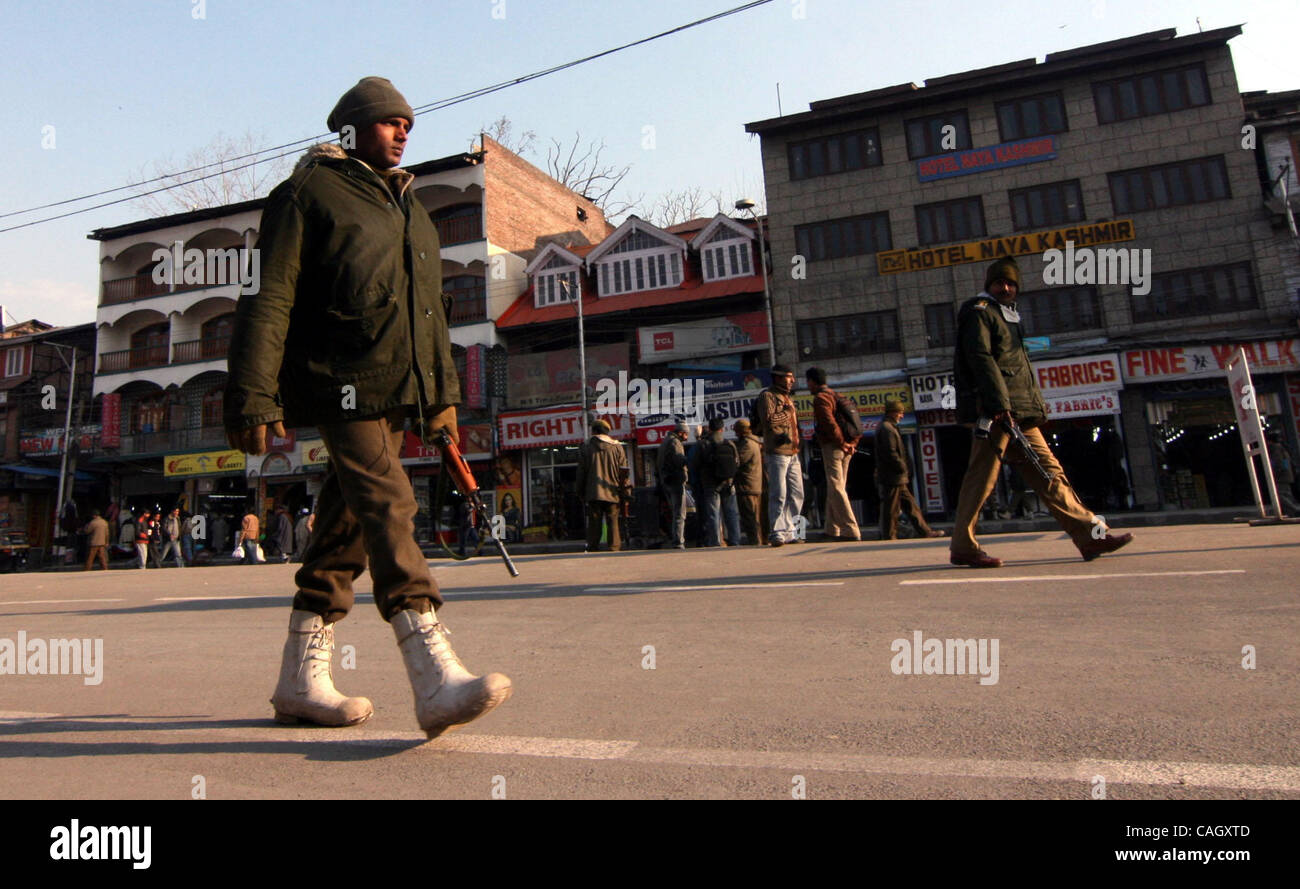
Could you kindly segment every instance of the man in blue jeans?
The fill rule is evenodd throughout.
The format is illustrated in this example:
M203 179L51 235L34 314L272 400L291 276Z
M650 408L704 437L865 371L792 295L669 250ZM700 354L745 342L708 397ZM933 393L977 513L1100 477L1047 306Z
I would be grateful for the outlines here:
M769 545L776 547L802 539L797 530L803 503L802 471L798 455L800 436L796 407L792 399L794 375L790 368L779 364L772 367L772 385L758 397L754 408L753 427L763 438L764 467L768 477L769 492L768 513L771 526L768 538Z
M739 463L737 447L725 438L724 421L722 417L713 417L709 423L709 432L701 442L700 472L703 493L701 513L705 546L719 546L721 542L719 535L719 507L726 525L726 541L733 546L740 544L739 514L734 481Z

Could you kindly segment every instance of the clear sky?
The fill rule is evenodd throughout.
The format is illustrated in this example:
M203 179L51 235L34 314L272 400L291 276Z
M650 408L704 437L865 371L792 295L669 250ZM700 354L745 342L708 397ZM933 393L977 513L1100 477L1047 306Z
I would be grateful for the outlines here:
M179 160L218 137L251 135L267 146L321 134L333 102L363 75L386 75L416 107L603 50L739 5L743 0L394 0L374 4L328 0L201 0L48 0L36 4L6 0L0 10L4 166L0 173L0 214L127 184L142 168L169 157ZM1300 64L1293 51L1300 15L1298 0L1001 2L830 0L774 0L766 5L518 87L418 117L404 162L413 163L466 150L471 134L503 114L540 137L534 161L543 167L549 138L572 141L575 132L606 142L605 160L632 165L625 191L651 199L666 191L696 186L738 197L761 188L758 142L743 131L745 122L777 116L777 82L785 114L807 110L809 101L977 68L1168 27L1188 33L1243 22L1244 34L1230 42L1242 90L1300 89ZM9 320L35 317L64 326L95 320L98 244L85 238L88 231L152 216L131 204L122 204L0 235L0 296ZM85 205L75 205L0 219L0 228Z

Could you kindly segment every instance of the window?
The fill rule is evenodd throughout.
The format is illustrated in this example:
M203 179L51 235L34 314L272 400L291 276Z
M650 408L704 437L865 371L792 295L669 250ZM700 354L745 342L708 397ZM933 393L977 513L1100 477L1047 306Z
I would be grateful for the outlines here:
M212 319L204 323L201 328L200 354L203 359L208 359L225 357L229 350L235 316L233 312Z
M1098 121L1104 124L1211 104L1208 83L1203 65L1198 64L1148 73L1093 84Z
M751 257L753 246L747 239L736 239L730 231L719 231L719 236L712 239L702 248L701 253L705 280L710 281L739 276L755 274Z
M1231 198L1225 162L1221 155L1199 159L1109 173L1109 182L1113 205L1116 213L1136 212Z
M1240 263L1185 270L1152 276L1149 293L1142 295L1130 292L1134 323L1257 309L1259 305L1249 262Z
M1096 288L1092 286L1072 286L1023 293L1016 303L1022 319L1022 328L1027 336L1038 336L1068 333L1072 331L1103 328L1103 321Z
M481 208L478 204L462 204L439 209L430 214L438 234L440 244L444 246L478 240L482 239Z
M922 246L981 237L986 233L981 197L966 198L916 206L918 242Z
M581 294L580 283L576 269L571 268L566 271L547 271L536 276L535 281L535 306L541 307L558 303L575 301Z
M680 252L659 252L609 259L602 258L598 263L598 293L603 296L678 286L682 280Z
M1085 214L1082 202L1079 180L1071 180L1010 191L1009 194L1014 230L1039 228L1084 220Z
M970 149L971 143L967 113L963 109L939 115L909 120L905 125L908 146L909 158L919 158L959 150ZM953 127L952 138L944 142L944 127Z
M956 336L955 311L950 301L925 305L925 315L927 338L927 347L932 348L939 348L952 347L956 346Z
M139 330L131 336L131 349L128 363L130 368L162 366L168 364L169 325L166 321Z
M877 312L832 317L797 323L797 337L800 356L804 361L867 355L876 353L900 351L896 311L889 310Z
M1006 142L1066 131L1068 127L1061 93L1048 94L1017 99L997 105L996 110L1001 141Z
M797 180L861 169L881 164L878 129L873 128L789 144L788 151L790 179Z
M887 212L819 222L795 227L796 249L809 262L857 255L870 254L892 248L892 239Z
M223 426L223 389L218 388L209 391L202 398L201 426L206 427Z
M25 347L21 346L7 349L5 359L5 376L9 377L21 375L24 371L24 367L25 363L24 359Z

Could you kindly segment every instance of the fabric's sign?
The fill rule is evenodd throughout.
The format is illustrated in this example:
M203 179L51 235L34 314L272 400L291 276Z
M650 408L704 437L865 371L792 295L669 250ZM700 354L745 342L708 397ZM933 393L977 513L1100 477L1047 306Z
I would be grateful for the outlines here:
M932 428L923 428L918 431L921 470L920 479L923 498L923 510L928 513L939 513L945 511L941 464L939 456L939 446L936 431Z
M509 412L498 415L498 431L501 450L524 449L579 444L583 441L583 427L580 406L560 406L534 411ZM611 424L611 437L620 439L632 437L635 431L630 418L624 415L611 414L598 417Z
M1073 242L1074 248L1134 240L1135 232L1132 220L1117 220L1102 223L1077 225L1071 227L936 247L922 247L882 251L876 254L879 274L883 275L942 268L962 264L992 261L1000 257L1039 254L1051 249L1065 249L1067 241Z
M653 364L704 356L714 356L730 352L744 352L768 346L769 338L765 311L755 311L746 313L679 324L671 327L638 327L639 359L641 364Z
M1253 373L1273 373L1300 369L1300 353L1295 339L1206 345L1166 347L1134 350L1123 353L1123 377L1126 382L1143 382L1198 377L1225 377L1227 365L1239 348L1243 349Z
M245 455L242 451L232 450L225 450L176 455L163 458L163 468L165 477L184 476L238 471L243 472L246 467Z
M1120 413L1120 401L1117 389L1058 397L1052 397L1043 393L1049 419L1070 416L1081 416L1114 415Z
M987 147L954 152L922 159L917 162L918 181L925 182L1055 159L1057 148L1055 136L1049 135L1000 144Z
M577 348L547 352L510 355L508 361L508 399L511 406L528 407L580 401L582 396L579 367L579 354ZM587 384L593 391L601 378L617 379L619 371L629 372L629 347L625 342L588 347L585 351Z
M1119 389L1122 385L1119 354L1108 354L1033 362L1032 367L1040 389L1045 398L1079 394L1101 389Z

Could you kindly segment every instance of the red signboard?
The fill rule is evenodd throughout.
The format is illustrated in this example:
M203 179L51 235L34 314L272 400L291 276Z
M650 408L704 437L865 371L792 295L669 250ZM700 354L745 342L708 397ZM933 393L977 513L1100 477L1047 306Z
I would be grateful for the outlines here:
M1145 382L1193 377L1225 376L1227 364L1239 348L1243 349L1253 371L1263 373L1300 369L1296 339L1287 340L1140 349L1125 352L1123 358L1123 375L1127 382Z
M542 447L578 444L583 441L583 428L580 407L568 406L526 411L503 413L498 418L500 449L528 449ZM623 415L612 414L599 416L611 425L611 438L628 438L633 436L634 430L630 417Z
M466 407L473 409L481 409L486 407L486 348L481 344L475 344L468 347L466 353L466 372L464 381L465 389L464 395Z
M106 448L116 448L121 446L121 395L117 393L107 393L102 396L101 411L102 428L101 443Z
M924 512L937 513L944 511L944 494L942 482L942 471L939 455L939 449L936 430L932 428L922 428L917 431L921 457L921 475L920 479L924 500Z

